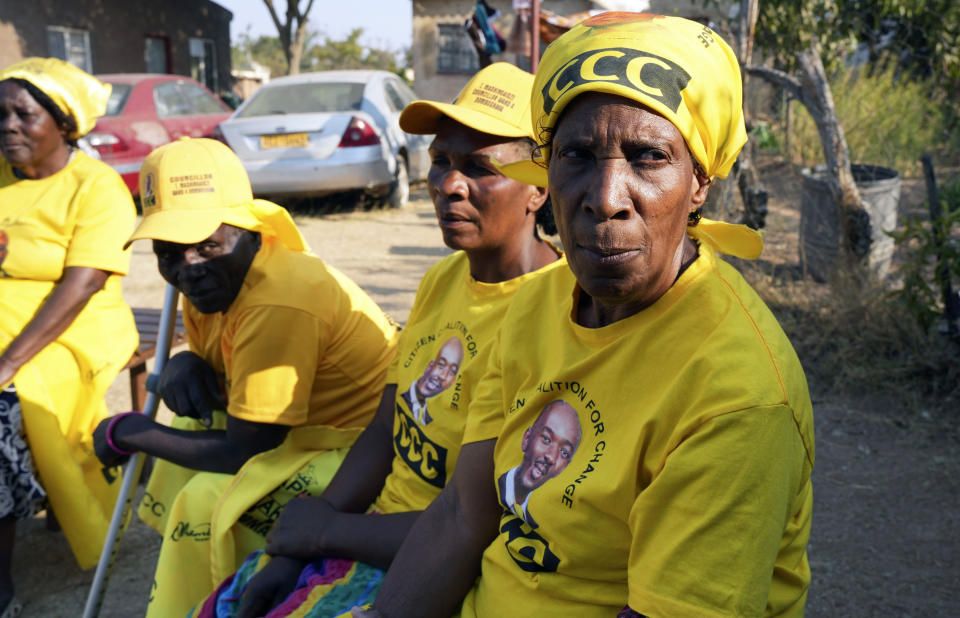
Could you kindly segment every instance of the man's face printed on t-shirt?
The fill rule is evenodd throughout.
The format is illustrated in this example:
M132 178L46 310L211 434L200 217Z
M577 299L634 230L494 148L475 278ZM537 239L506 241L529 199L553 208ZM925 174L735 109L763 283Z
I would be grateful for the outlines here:
M581 429L576 411L564 401L558 400L547 405L532 426L524 433L521 444L524 456L518 471L517 481L519 485L518 500L524 499L526 495L563 471L572 458L581 440Z
M445 342L436 356L427 366L422 376L416 382L416 392L421 401L439 394L451 386L454 381L459 370L463 355L463 347L458 337L452 337Z

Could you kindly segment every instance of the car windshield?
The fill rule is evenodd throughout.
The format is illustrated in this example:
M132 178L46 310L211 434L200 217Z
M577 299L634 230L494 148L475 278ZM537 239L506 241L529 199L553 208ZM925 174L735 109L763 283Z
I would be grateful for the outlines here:
M253 96L247 105L238 113L236 117L251 117L280 114L319 113L360 110L365 84L359 83L315 82L261 87Z
M183 116L213 114L223 114L229 111L225 106L221 105L215 97L200 86L184 81L167 81L154 84L154 101L158 117L165 118Z
M112 88L111 93L106 106L105 116L113 116L121 113L127 101L132 90L132 86L128 84L111 84Z

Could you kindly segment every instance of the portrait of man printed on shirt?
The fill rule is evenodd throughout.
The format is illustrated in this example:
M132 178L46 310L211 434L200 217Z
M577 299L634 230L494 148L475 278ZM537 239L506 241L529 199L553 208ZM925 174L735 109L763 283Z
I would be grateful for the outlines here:
M531 493L549 480L560 474L571 461L580 443L582 433L579 418L574 408L562 400L555 400L544 407L534 422L524 433L521 440L523 459L520 464L498 477L498 487L501 504L522 519L533 529L539 526L529 512L528 503Z
M458 374L463 357L464 349L459 337L451 337L445 341L434 358L427 364L421 377L414 381L406 391L401 395L415 419L420 424L426 426L433 420L427 409L429 399L443 392L453 384Z

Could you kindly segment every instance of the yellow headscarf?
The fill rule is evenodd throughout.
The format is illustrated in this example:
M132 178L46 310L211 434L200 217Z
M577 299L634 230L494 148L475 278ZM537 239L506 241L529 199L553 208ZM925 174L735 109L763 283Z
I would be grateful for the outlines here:
M742 85L738 62L729 45L708 27L684 18L622 12L608 12L591 17L562 35L548 47L537 70L531 97L532 122L541 144L538 160L513 163L500 167L504 174L526 183L546 186L551 134L563 110L578 95L589 92L609 93L639 102L665 117L677 127L694 157L710 178L727 176L747 138L742 111ZM762 241L758 233L743 226L701 219L699 225L688 227L688 234L724 253L754 259L762 251Z
M32 57L21 61L0 71L0 81L8 79L22 79L31 83L45 94L66 114L72 117L77 125L77 130L66 137L73 139L83 136L93 128L97 119L104 114L112 87L73 65L59 59Z

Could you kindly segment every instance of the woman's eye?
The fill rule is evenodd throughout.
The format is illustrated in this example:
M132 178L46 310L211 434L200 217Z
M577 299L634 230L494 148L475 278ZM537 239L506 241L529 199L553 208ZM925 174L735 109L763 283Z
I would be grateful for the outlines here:
M493 174L494 172L482 164L478 162L470 162L466 167L466 173L472 177L485 176L483 175Z
M441 167L447 165L448 161L447 157L440 155L434 155L431 160L432 165Z
M586 149L578 147L568 147L559 149L558 156L563 159L580 160L589 158L590 154Z
M666 153L660 150L651 148L647 148L643 149L640 149L630 154L629 159L640 162L654 162L661 161L666 159Z

